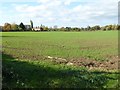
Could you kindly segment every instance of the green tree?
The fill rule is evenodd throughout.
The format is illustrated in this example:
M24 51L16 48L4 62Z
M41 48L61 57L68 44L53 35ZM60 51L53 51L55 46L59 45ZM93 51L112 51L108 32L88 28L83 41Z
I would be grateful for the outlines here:
M92 29L92 30L96 31L94 30L100 30L101 29L99 25L95 25L97 26L93 26Z
M14 32L15 31L19 30L18 25L14 23L12 25L11 23L11 28Z
M115 29L118 30L120 30L120 25L116 25Z
M44 31L48 31L48 27L46 25L43 29Z
M107 25L106 28L106 30L112 30L112 25Z
M81 31L84 31L84 29L85 28L81 27Z
M31 28L33 28L33 22L34 21L30 20Z
M71 29L71 27L67 27L66 26L65 31L70 31Z
M87 26L87 30L90 31L91 29L91 27L89 26Z
M104 25L103 27L102 25L101 30L106 31L106 27Z
M65 31L65 28L63 27L60 28L61 31Z
M115 30L116 25L114 25L116 24L112 25L112 30Z
M19 26L20 28L20 30L25 30L25 27L23 23L21 22Z

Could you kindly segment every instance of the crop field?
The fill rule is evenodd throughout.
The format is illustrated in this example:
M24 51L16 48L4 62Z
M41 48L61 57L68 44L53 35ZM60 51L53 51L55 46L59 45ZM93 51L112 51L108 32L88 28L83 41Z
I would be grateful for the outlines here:
M118 87L118 74L119 74L117 70L118 66L118 31L92 31L90 32L3 32L1 38L2 36L2 48L3 76L3 87L11 88L15 87L40 88L113 88Z

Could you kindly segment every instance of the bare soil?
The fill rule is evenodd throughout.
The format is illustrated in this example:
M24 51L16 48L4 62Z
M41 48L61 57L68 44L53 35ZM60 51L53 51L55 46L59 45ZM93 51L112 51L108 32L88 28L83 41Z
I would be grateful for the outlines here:
M50 60L58 64L75 65L73 66L76 66L85 67L89 69L90 70L106 70L104 71L109 70L118 70L118 59L119 61L118 56L114 57L116 56L112 57L107 61L98 61L84 58L76 59L78 60L74 59L68 60L60 58L53 58Z
M78 66L82 66L86 67L90 70L100 69L101 70L117 70L118 68L118 59L119 58L116 57L112 58L108 61L99 61L86 59L82 58L78 60L75 60L71 61L74 65Z

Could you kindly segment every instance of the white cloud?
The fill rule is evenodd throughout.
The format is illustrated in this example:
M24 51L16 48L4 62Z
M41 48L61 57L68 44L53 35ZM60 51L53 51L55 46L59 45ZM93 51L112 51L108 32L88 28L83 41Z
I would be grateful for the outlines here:
M72 11L73 12L77 15L76 16L80 17L79 16L82 18L86 17L86 20L88 20L92 18L93 20L93 18L97 20L96 16L97 18L98 16L104 19L107 19L103 17L106 16L117 16L117 1L114 1L110 0L110 2L104 3L104 1L102 0L97 1L99 2L92 3L88 3L84 5L79 5L73 8Z
M36 0L40 3L46 3L50 2L50 0Z
M13 2L35 2L37 0L0 0L1 3L5 3L8 2L6 3Z
M15 11L22 12L27 12L25 13L30 12L32 13L37 12L43 10L47 10L47 7L44 5L34 6L30 6L26 4L22 5L19 6L17 4L15 8L17 10Z
M59 0L37 0L38 4L36 5L27 4L29 3L23 4L19 4L13 5L14 7L13 11L20 17L24 20L25 19L29 21L29 19L37 20L34 22L40 22L38 21L45 23L51 23L49 24L56 22L61 23L65 23L69 25L73 24L75 25L79 25L83 23L84 22L90 22L85 24L89 24L94 23L92 24L101 23L99 24L103 23L98 21L101 20L103 20L108 21L107 24L112 23L113 18L118 17L117 16L117 12L118 4L117 6L118 0L108 0L110 1L100 0L95 1L91 0ZM79 3L70 8L71 4L73 4L73 2L77 2ZM118 21L113 21L113 23L117 22ZM83 4L81 2L87 2ZM109 22L110 21L111 19L111 22ZM112 18L110 18L111 16Z
M2 10L0 10L0 17L2 14Z

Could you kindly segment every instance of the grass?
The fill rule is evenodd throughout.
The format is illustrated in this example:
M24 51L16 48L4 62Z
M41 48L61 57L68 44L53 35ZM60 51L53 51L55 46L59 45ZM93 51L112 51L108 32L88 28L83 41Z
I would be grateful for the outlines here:
M20 58L22 57L26 59L26 58L31 59L32 55L33 56L38 57L36 56L41 56L42 59L44 56L49 56L67 58L65 59L79 58L84 57L93 59L98 60L106 60L106 57L110 56L114 56L118 54L117 49L118 51L118 46L117 48L118 42L118 38L117 31L112 31L108 32L71 32L49 32L42 33L37 32L21 33L20 32L14 33L3 33L3 51L6 52L7 52L7 54L15 55ZM40 57L38 58L39 59Z
M2 33L2 40L3 70L3 87L13 88L13 87L42 88L95 88L110 88L117 87L118 81L118 72L90 71L83 67L73 66L69 66L62 64L57 64L46 58L46 56L59 57L67 59L68 61L74 59L86 58L95 60L104 61L111 59L113 57L118 56L118 46L117 48L118 42L118 36L117 31L99 31L95 32L6 32Z
M118 78L118 73L112 72L105 72L97 71L91 72L87 70L84 68L77 67L71 66L73 67L63 65L59 65L51 63L52 62L48 62L28 61L24 61L16 60L12 57L8 55L4 54L3 55L3 88L22 88L20 87L29 88L117 88Z

